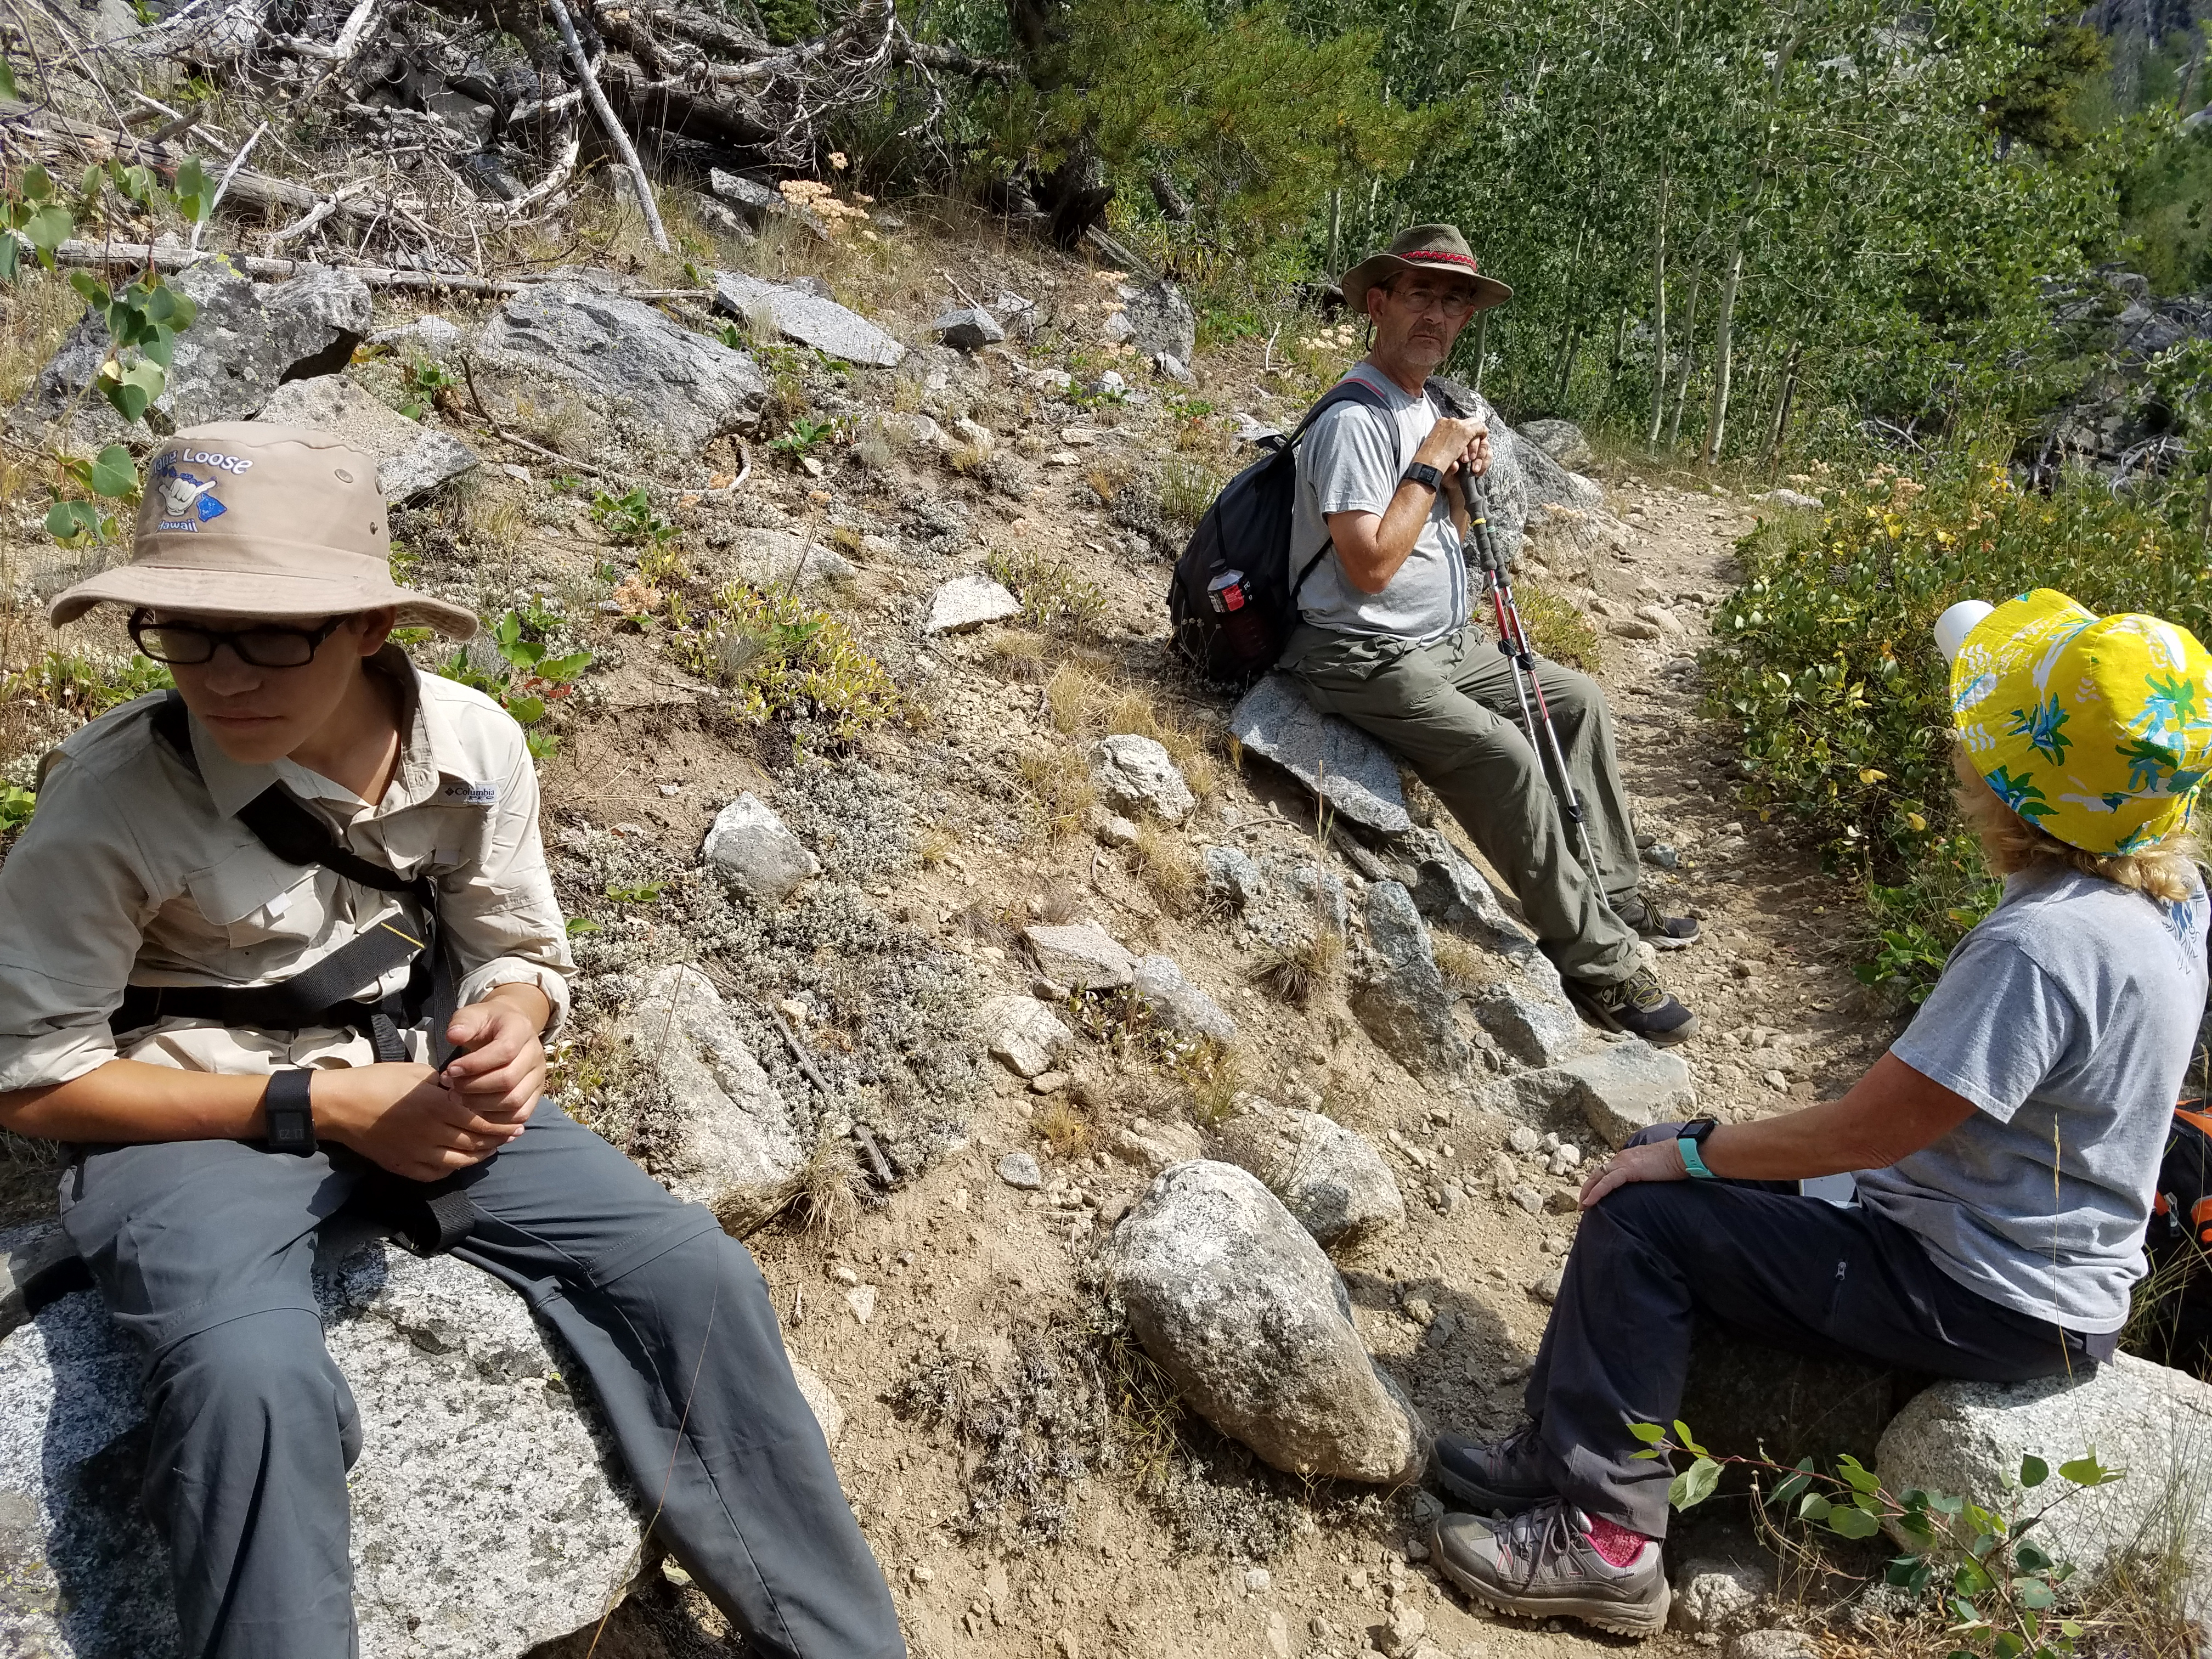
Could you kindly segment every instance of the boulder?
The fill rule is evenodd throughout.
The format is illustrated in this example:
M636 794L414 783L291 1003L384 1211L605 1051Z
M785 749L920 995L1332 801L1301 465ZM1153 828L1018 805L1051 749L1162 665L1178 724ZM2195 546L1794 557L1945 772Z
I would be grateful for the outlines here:
M2130 1559L2163 1559L2181 1573L2181 1601L2197 1619L2212 1618L2212 1557L2204 1530L2212 1510L2212 1385L2124 1352L2102 1365L2082 1366L2075 1375L2011 1384L1943 1381L1927 1388L1901 1409L1880 1437L1878 1470L1894 1490L1910 1487L1968 1498L2020 1516L2045 1513L2033 1536L2045 1552L2093 1580ZM2056 1474L2061 1465L2092 1450L2104 1468L2126 1472L2118 1482L2077 1492ZM2046 1484L2023 1492L2018 1476L2028 1455L2042 1458L2052 1472Z
M1003 586L988 576L970 574L942 584L934 592L923 632L931 635L957 631L1020 616L1021 602Z
M769 216L783 213L787 206L781 194L765 184L716 167L708 172L708 188L714 198L732 209L752 229L758 229Z
M1868 1363L1798 1354L1737 1337L1709 1322L1700 1322L1695 1332L1679 1415L1701 1443L1723 1455L1764 1456L1789 1467L1809 1456L1820 1468L1832 1470L1837 1457L1848 1454L1871 1468L1882 1432L1922 1381ZM1748 1489L1747 1473L1730 1465L1723 1481L1730 1492Z
M1032 996L1007 994L991 997L978 1012L977 1028L984 1036L988 1052L1024 1079L1032 1079L1049 1070L1054 1060L1073 1042L1073 1034L1052 1010Z
M478 464L477 453L455 435L401 416L341 375L332 374L280 385L256 418L273 424L313 428L335 434L377 461L380 486L388 504L398 506L464 474Z
M782 1189L805 1162L807 1147L788 1108L753 1056L710 981L695 967L676 963L656 971L625 1013L620 1031L651 1084L647 1115L653 1172L678 1197L713 1206L756 1206Z
M1385 834L1401 833L1411 827L1395 758L1386 748L1340 717L1319 714L1310 706L1297 684L1286 674L1273 672L1246 694L1231 714L1230 729L1241 744L1292 774L1346 817Z
M399 356L444 364L458 361L467 337L461 328L445 317L428 313L405 324L376 331L371 337L371 343L386 348Z
M1161 1027L1176 1034L1210 1038L1224 1043L1235 1041L1237 1024L1205 991L1191 982L1170 957L1152 954L1137 959L1132 969L1133 992Z
M1364 1237L1403 1224L1406 1208L1395 1177L1379 1150L1364 1137L1319 1113L1283 1109L1264 1099L1251 1097L1243 1110L1224 1122L1215 1136L1213 1155L1257 1176L1322 1245Z
M1103 1252L1109 1280L1145 1351L1173 1377L1183 1399L1218 1430L1243 1442L1270 1464L1289 1473L1382 1483L1413 1480L1425 1462L1429 1433L1413 1408L1374 1365L1360 1342L1344 1285L1317 1243L1256 1177L1226 1163L1196 1161L1176 1165L1160 1176L1112 1232Z
M1711 1557L1694 1557L1683 1564L1674 1580L1668 1614L1669 1627L1686 1634L1709 1634L1727 1638L1752 1627L1762 1604L1774 1593L1773 1574L1761 1563L1743 1564Z
M1694 1115L1696 1097L1686 1061L1680 1054L1655 1048L1635 1037L1611 1042L1545 1070L1525 1073L1512 1079L1510 1086L1525 1109L1575 1111L1614 1149L1625 1146L1633 1134L1656 1123L1685 1121Z
M851 581L857 574L854 565L836 551L818 544L805 543L796 535L774 529L750 528L739 532L739 538L725 556L738 578L766 592L788 588L803 591L823 585Z
M1108 1148L1115 1157L1157 1176L1173 1166L1200 1158L1204 1149L1198 1131L1188 1123L1172 1121L1158 1124L1142 1117L1114 1132L1108 1140Z
M1103 332L1110 342L1130 344L1139 356L1150 361L1164 354L1187 366L1194 352L1195 316L1189 301L1175 284L1162 279L1141 284L1119 284L1115 292L1122 309L1110 315Z
M931 325L945 344L961 351L973 352L987 345L1002 342L1006 337L1004 327L988 311L979 307L963 307L948 312L937 318Z
M708 864L731 889L762 903L778 904L821 871L819 861L770 808L747 792L720 811L711 825L702 849Z
M1553 418L1538 418L1524 422L1519 428L1519 434L1564 468L1579 473L1595 464L1596 458L1582 428L1571 421Z
M1472 1057L1472 1048L1453 1022L1455 994L1447 986L1434 958L1428 933L1405 886L1393 881L1378 881L1367 888L1365 909L1368 939L1375 959L1371 969L1353 989L1350 1000L1352 1012L1374 1040L1409 1070L1426 1076L1452 1078L1463 1073Z
M1071 925L1028 927L1024 936L1043 975L1055 983L1078 991L1117 989L1133 984L1135 957L1093 921Z
M194 301L199 310L191 325L177 337L163 393L149 408L146 422L158 432L255 416L283 382L337 373L370 331L370 292L356 275L339 269L320 269L271 286L258 285L220 260L209 260L168 278L172 286ZM22 413L42 422L59 419L74 406L73 429L84 441L112 439L125 430L120 418L100 395L81 396L112 344L104 324L88 313L71 329L23 402Z
M423 1261L333 1224L325 1232L314 1283L331 1354L348 1379L360 1415L362 1449L349 1476L355 1592L362 1659L518 1659L537 1644L595 1625L634 1568L641 1532L590 1404L562 1378L569 1359L551 1348L515 1292L450 1255ZM140 1507L145 1448L138 1350L110 1320L95 1291L63 1296L0 1343L0 1651L25 1655L181 1659L164 1550Z
M872 367L894 368L904 359L906 348L868 320L835 301L797 288L739 274L717 271L713 281L715 308L748 320L765 316L783 336L842 360Z
M608 292L599 283L576 278L535 284L507 300L481 328L472 361L482 391L511 411L525 402L541 410L569 399L602 427L647 448L690 456L714 438L749 425L757 417L768 387L750 356L684 328L646 301Z
M1586 1028L1567 997L1557 969L1504 907L1481 873L1438 830L1415 827L1399 838L1400 847L1415 860L1419 876L1410 891L1423 917L1471 938L1493 956L1481 981L1462 988L1462 999L1482 1026L1511 1057L1540 1067L1556 1065L1581 1052L1587 1042Z
M1825 502L1819 497L1786 488L1782 488L1755 495L1750 498L1754 501L1777 507L1817 512L1825 510Z
M1170 824L1179 823L1195 809L1196 800L1167 749L1155 739L1131 733L1106 736L1092 745L1090 754L1091 771L1103 797L1115 808L1133 813L1149 813Z
M1208 901L1230 909L1241 911L1261 899L1263 878L1261 866L1238 848L1223 845L1206 847L1202 854L1205 889Z

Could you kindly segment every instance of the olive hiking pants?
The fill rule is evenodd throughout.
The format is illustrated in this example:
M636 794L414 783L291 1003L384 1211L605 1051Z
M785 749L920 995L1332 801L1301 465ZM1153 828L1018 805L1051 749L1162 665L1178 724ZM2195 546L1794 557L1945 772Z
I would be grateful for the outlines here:
M1539 658L1535 672L1583 809L1603 883L1592 881L1547 781L1547 768L1522 731L1511 665L1493 640L1471 625L1427 646L1300 626L1281 659L1317 711L1339 714L1402 756L1453 813L1510 888L1542 947L1565 975L1591 984L1614 984L1633 975L1641 961L1636 933L1617 916L1611 901L1628 899L1638 889L1639 860L1602 692L1589 677Z
M511 1285L578 1357L637 1492L663 1493L654 1534L748 1638L748 1652L784 1659L903 1659L891 1597L842 1492L817 1424L796 1385L764 1283L749 1253L702 1206L682 1203L599 1137L542 1101L522 1136L461 1176L477 1218L454 1255ZM272 1154L246 1142L207 1140L88 1149L63 1178L64 1223L117 1321L141 1346L149 1423L144 1504L168 1550L184 1652L200 1659L349 1659L356 1653L346 1474L362 1444L352 1395L325 1348L311 1278L318 1230L360 1192L368 1168L350 1153Z

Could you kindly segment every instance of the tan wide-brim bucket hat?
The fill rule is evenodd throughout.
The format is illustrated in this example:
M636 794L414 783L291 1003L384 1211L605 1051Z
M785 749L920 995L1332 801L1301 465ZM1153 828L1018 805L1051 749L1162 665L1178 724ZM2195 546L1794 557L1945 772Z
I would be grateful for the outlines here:
M49 621L62 627L102 603L170 612L277 619L330 617L383 608L395 609L398 626L425 626L459 641L475 634L478 619L465 607L398 586L391 576L388 517L374 459L327 433L235 421L192 427L162 441L149 460L131 560L72 586L50 601Z
M1366 294L1370 288L1403 272L1418 270L1466 276L1474 286L1474 310L1488 309L1510 299L1513 290L1505 283L1482 274L1474 255L1456 226L1439 223L1413 226L1399 234L1386 251L1371 254L1346 272L1340 285L1348 308L1356 318L1366 316Z

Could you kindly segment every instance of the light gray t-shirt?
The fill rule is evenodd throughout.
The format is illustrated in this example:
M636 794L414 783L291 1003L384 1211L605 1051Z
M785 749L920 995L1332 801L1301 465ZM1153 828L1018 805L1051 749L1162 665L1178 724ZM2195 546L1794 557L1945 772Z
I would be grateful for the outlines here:
M1349 372L1386 399L1388 413L1353 402L1342 403L1322 414L1300 441L1291 549L1291 577L1328 541L1326 514L1344 512L1383 513L1440 412L1426 397L1413 397L1364 362ZM1365 594L1346 579L1332 546L1298 592L1304 620L1316 627L1353 634L1398 637L1425 643L1452 633L1469 620L1469 577L1444 491L1439 492L1408 558L1379 594Z
M1917 1072L1972 1101L1978 1109L1942 1139L1886 1169L1856 1175L1861 1203L1915 1232L1939 1268L1961 1285L2004 1306L2088 1334L2118 1330L2127 1320L2130 1285L2147 1270L2142 1247L2178 1093L2188 1067L2205 1004L2207 903L2203 892L2171 907L2099 878L2049 866L2008 878L2002 902L1954 948L1938 984L1891 1052Z

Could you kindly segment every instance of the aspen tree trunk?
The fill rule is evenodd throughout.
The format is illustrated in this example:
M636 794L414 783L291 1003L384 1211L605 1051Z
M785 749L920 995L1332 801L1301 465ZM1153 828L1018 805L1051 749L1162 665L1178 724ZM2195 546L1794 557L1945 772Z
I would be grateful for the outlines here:
M1334 281L1339 271L1339 264L1343 199L1342 189L1339 187L1331 191L1327 270L1330 280Z
M1771 478L1778 464L1779 453L1786 431L1802 358L1802 341L1792 343L1788 357L1782 384L1766 444L1765 463Z
M1578 342L1579 330L1577 322L1569 321L1561 350L1557 389L1553 401L1556 409L1564 416L1568 386L1570 383Z
M1689 386L1694 372L1698 313L1701 297L1703 273L1699 270L1693 274L1692 287L1686 309L1683 334L1682 361L1674 391L1674 399L1666 442L1670 450L1677 446Z
M1474 349L1475 359L1472 388L1477 394L1480 394L1486 356L1486 334L1490 319L1486 310L1477 313Z
M1733 312L1739 290L1744 258L1741 227L1738 228L1732 244L1721 290L1716 330L1715 382L1709 428L1701 465L1709 468L1717 463L1724 437L1730 389Z
M1625 303L1617 308L1615 337L1609 362L1606 389L1601 402L1601 410L1610 409L1612 397L1616 388L1625 352L1627 307Z
M1654 218L1652 246L1653 313L1652 405L1647 440L1647 453L1656 454L1665 410L1668 363L1666 273L1666 229L1668 179L1662 167L1659 183L1659 200Z

